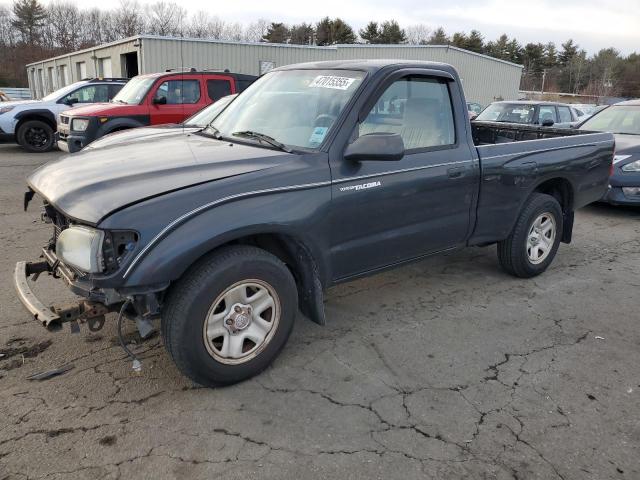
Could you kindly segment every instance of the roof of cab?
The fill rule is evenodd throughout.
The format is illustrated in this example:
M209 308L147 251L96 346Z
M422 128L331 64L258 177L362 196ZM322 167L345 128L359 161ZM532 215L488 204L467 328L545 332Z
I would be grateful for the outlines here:
M341 60L300 63L283 66L276 69L277 70L313 69L338 70L362 70L370 73L374 73L384 68L390 67L407 68L415 67L426 68L445 71L454 75L458 75L453 66L443 63L427 61L396 59L358 59L354 60Z

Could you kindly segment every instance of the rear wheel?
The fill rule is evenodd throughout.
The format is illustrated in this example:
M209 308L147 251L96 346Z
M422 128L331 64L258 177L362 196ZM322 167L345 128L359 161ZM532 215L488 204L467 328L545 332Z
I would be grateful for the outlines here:
M522 210L512 233L506 240L499 242L497 247L499 263L505 271L515 276L523 278L529 278L540 274L546 270L553 260L557 252L562 235L563 217L561 206L554 197L546 194L534 193L526 203Z
M49 151L53 148L54 140L54 129L47 123L40 120L30 120L25 122L18 128L17 135L17 142L26 150L30 152L37 153Z
M294 279L285 265L275 256L258 248L247 246L226 247L205 258L182 277L169 291L162 311L162 330L165 346L180 371L200 385L215 386L236 383L259 373L271 363L283 348L292 329L297 309L297 293Z

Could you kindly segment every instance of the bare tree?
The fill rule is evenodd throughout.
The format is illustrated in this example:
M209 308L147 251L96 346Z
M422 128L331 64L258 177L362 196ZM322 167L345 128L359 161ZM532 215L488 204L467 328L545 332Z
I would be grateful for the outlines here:
M186 10L174 2L168 2L161 0L145 7L145 11L148 17L147 32L153 34L163 36L184 35L184 21L186 17Z
M0 5L0 46L5 47L14 45L16 41L16 33L14 28L12 24L12 15L10 9L4 5Z
M83 29L84 17L76 5L72 3L64 1L51 2L47 8L47 22L44 31L45 40L47 45L56 47L66 51L71 51L79 48L81 37L81 33Z
M407 43L415 45L423 45L427 44L430 38L432 30L427 25L421 24L417 24L407 27L405 30L407 39Z
M118 38L124 38L134 36L141 33L145 30L145 24L140 5L137 0L120 0L120 6L115 10L114 21L115 32Z
M244 31L243 40L250 42L260 42L267 33L268 27L271 22L265 19L258 19L257 21L249 24Z

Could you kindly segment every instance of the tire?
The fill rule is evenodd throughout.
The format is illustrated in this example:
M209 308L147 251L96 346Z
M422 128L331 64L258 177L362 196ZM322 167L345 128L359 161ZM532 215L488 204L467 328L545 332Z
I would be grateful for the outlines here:
M292 330L297 312L297 290L293 276L284 263L272 254L253 246L232 246L223 248L203 258L170 287L163 306L161 328L165 347L179 370L196 383L209 387L233 384L254 376L269 366L283 348ZM262 343L256 339L267 330ZM256 301L247 299L260 298Z
M544 272L552 262L557 252L562 237L563 221L563 214L559 202L552 196L540 193L533 193L524 205L511 234L507 239L497 244L497 252L500 265L508 273L519 278L531 278ZM540 222L534 227L536 221ZM552 239L550 233L553 229ZM551 230L547 231L550 225Z
M54 143L54 131L48 123L40 120L30 120L23 123L19 128L17 132L17 140L18 144L28 151L34 153L40 153L52 150Z

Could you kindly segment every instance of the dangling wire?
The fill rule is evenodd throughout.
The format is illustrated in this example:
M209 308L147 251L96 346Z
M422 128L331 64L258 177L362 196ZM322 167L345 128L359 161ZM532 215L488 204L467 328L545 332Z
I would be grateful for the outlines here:
M126 309L132 302L128 298L123 304L119 312L117 323L117 333L120 344L122 348L132 360L133 364L132 365L133 371L140 372L142 368L142 363L139 359L127 346L122 335L122 320Z

